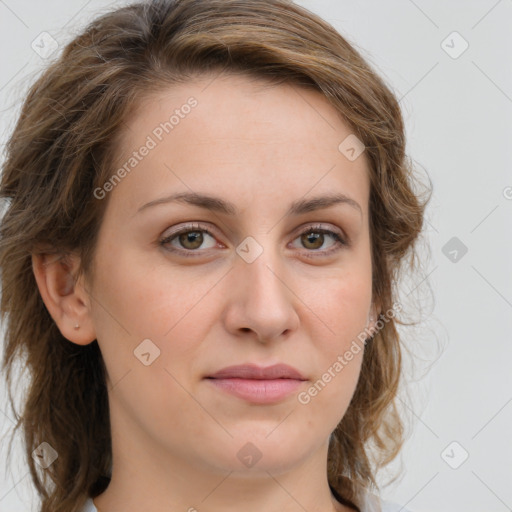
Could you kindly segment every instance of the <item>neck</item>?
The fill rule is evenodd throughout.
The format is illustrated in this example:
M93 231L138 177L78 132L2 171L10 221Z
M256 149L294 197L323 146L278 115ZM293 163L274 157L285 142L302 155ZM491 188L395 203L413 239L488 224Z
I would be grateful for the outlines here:
M165 510L180 510L191 512L206 510L210 512L239 512L242 504L245 512L305 512L351 512L355 509L337 500L329 487L327 476L327 458L328 440L312 453L291 467L281 468L269 468L260 463L247 470L234 470L206 465L203 460L197 460L189 454L166 453L150 436L145 437L140 431L130 432L127 423L112 430L121 434L112 438L113 462L111 482L105 492L93 500L98 512L137 512L141 510L148 512L161 512Z

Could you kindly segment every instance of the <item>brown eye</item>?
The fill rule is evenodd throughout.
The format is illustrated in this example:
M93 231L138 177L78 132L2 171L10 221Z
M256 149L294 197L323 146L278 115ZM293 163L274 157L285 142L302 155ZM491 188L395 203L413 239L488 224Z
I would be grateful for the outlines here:
M183 248L191 250L197 249L197 248L201 247L204 238L202 232L198 231L189 231L179 235L179 241Z
M301 235L301 240L305 248L316 250L321 248L324 242L324 233L319 233L309 232Z
M342 235L334 231L318 226L310 226L299 235L296 239L299 243L293 247L300 249L307 249L304 255L311 256L324 256L336 253L336 251L344 246L348 246L348 242L346 242Z
M218 246L216 237L210 233L209 229L204 228L202 225L189 225L180 230L178 230L160 240L159 244L167 250L181 254L185 256L190 255L199 255L204 254L206 250L214 248Z

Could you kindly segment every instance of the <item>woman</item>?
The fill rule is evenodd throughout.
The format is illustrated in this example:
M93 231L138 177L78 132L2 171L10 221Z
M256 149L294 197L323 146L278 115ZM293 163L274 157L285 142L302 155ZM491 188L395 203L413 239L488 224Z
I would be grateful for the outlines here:
M404 127L399 106L390 90L348 42L322 19L287 0L162 0L131 5L100 17L65 48L62 55L31 88L8 146L0 190L9 203L1 227L2 312L6 325L5 369L10 380L14 363L25 354L31 379L18 425L24 431L28 464L45 512L169 510L367 511L380 510L375 477L377 470L395 458L402 443L403 427L395 404L402 360L395 318L401 309L393 291L403 264L415 251L427 202L414 193L414 178L405 153Z

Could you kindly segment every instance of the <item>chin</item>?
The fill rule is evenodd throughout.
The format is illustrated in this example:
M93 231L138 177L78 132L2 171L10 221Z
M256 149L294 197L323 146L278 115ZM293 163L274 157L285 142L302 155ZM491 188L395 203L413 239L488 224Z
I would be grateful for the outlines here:
M234 439L230 440L227 446L220 443L216 446L220 453L212 453L212 457L215 462L214 465L224 471L234 471L240 474L253 476L258 475L268 477L268 473L275 475L286 472L294 468L314 452L320 448L323 443L319 441L316 445L307 446L304 437L300 438L285 430L278 436L275 431L269 435L272 429L267 429L259 434L238 432ZM276 429L276 423L272 428Z

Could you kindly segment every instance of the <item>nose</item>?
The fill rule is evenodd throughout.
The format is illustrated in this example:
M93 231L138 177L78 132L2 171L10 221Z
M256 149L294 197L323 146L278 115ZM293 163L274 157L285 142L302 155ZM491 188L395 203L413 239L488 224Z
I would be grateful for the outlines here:
M225 327L231 333L237 336L252 337L262 343L267 343L280 337L288 336L297 330L300 322L297 308L301 302L294 291L294 287L290 277L278 260L278 256L271 256L269 250L265 250L254 262L248 263L241 258L237 258L234 269L230 272L229 295L224 317Z

